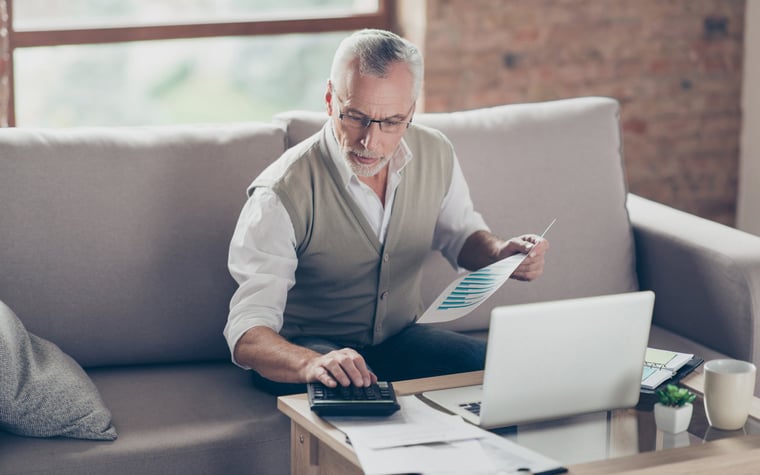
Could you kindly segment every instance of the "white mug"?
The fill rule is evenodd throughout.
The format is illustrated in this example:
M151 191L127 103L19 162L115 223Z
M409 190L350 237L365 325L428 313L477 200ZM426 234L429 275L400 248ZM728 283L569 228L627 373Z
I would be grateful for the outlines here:
M704 366L705 381L704 386L704 404L707 417L711 426L723 430L738 430L744 426L751 408L753 398L756 374L756 368L754 364L745 361L730 359L709 360Z

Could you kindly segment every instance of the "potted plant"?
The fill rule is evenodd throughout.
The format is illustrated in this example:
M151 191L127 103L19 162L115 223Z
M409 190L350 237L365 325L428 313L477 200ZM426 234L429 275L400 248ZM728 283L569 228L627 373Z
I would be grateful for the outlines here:
M686 388L681 388L672 384L668 384L664 389L660 389L655 392L658 401L654 406L655 421L658 428L663 431L675 434L685 431L688 428L692 415L693 408L692 403L697 396Z

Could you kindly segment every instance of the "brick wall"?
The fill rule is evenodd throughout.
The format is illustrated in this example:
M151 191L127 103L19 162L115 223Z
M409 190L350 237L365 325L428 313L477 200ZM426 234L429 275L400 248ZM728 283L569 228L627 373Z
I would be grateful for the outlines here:
M627 179L632 192L725 224L735 224L741 118L742 56L745 0L426 0L425 18L405 21L404 9L423 0L400 1L401 33L408 34L424 47L426 58L425 111L449 111L518 102L538 101L587 95L613 96L621 102Z

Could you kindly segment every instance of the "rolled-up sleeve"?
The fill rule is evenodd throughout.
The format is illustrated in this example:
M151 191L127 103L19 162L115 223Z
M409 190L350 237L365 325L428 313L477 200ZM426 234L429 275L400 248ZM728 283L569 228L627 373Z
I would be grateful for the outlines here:
M297 261L294 231L287 212L274 192L268 188L257 188L246 203L241 213L230 244L228 266L230 273L239 285L231 300L228 320L223 332L231 353L233 362L239 366L249 369L234 360L234 350L238 341L248 329L262 325L279 333L283 323L283 315L288 292L294 284Z

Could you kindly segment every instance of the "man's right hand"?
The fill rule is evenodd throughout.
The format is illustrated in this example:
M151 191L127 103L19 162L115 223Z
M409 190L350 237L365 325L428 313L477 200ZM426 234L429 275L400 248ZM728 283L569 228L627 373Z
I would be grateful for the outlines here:
M369 370L363 357L353 349L345 348L322 354L308 348L293 344L268 327L253 327L244 333L236 345L234 353L235 360L238 364L255 370L262 376L273 381L301 383L318 381L330 387L354 385L367 386L378 381L376 375Z
M309 360L305 368L303 377L307 382L318 381L330 387L354 385L359 386L368 386L373 383L377 382L377 376L369 370L362 356L354 350L349 348L337 349L326 354L317 356Z

